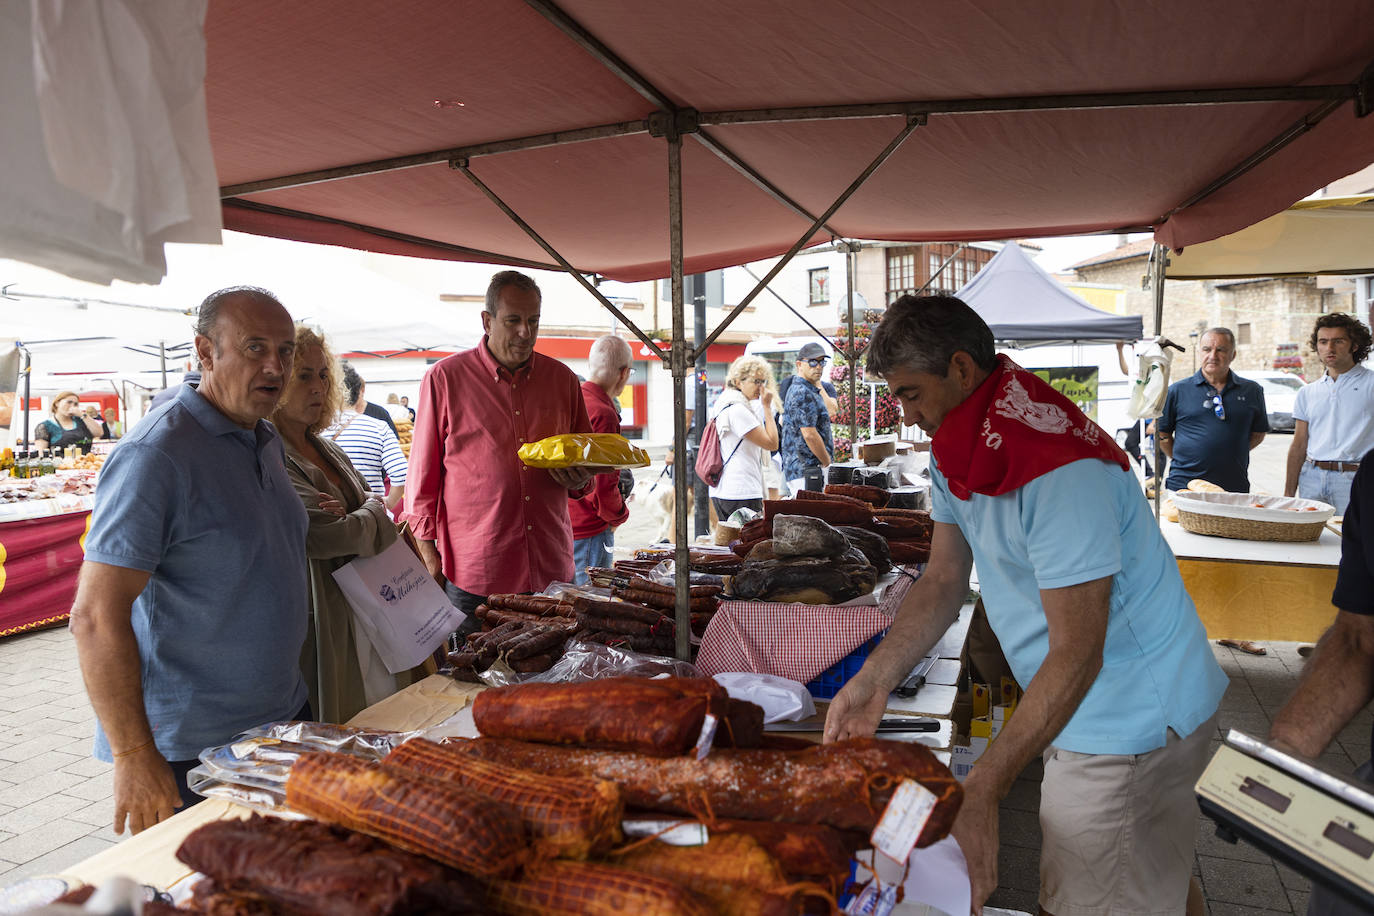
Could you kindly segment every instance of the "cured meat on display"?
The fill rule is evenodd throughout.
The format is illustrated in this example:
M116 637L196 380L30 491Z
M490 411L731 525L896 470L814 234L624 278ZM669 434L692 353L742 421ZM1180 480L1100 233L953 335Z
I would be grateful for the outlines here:
M519 869L527 856L524 825L509 808L478 793L456 785L405 772L342 754L311 753L303 755L293 766L285 788L288 808L319 820L355 830L481 878L503 877Z
M693 757L656 758L638 754L553 746L486 737L448 742L455 750L503 764L561 776L575 775L613 780L622 787L627 807L670 812L706 819L722 818L822 824L844 830L871 831L900 779L913 779L936 795L936 805L916 844L921 848L947 835L962 800L962 788L947 769L924 746L876 739L856 739L790 753L773 751L717 749L700 762Z
M457 753L449 748L417 737L402 744L383 761L383 767L394 768L453 783L479 793L516 811L534 840L537 852L554 857L581 859L603 852L620 840L624 806L619 788L610 781L573 777L556 777L498 765L481 759Z
M479 886L425 857L404 852L368 836L313 821L290 821L253 815L249 819L215 821L202 825L187 836L176 853L178 860L214 880L214 886L202 892L244 896L286 912L308 916L395 916L433 912L476 913L484 910Z
M485 736L667 755L684 754L696 744L707 712L722 720L726 715L728 695L716 682L703 678L671 678L659 680L627 677L568 684L529 683L481 691L474 700L473 716L477 729Z
M581 916L619 916L624 913L645 916L709 916L714 912L705 899L670 881L611 865L568 862L555 860L530 868L520 879L491 882L487 899L493 912L507 916L543 916L553 913Z

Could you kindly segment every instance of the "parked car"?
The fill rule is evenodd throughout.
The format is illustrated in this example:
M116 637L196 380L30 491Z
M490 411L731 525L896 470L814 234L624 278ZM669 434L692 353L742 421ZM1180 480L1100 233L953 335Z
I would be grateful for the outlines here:
M1297 393L1306 384L1301 376L1291 373L1276 371L1251 371L1241 370L1235 374L1259 383L1263 389L1270 430L1274 432L1294 432L1295 422L1292 415Z

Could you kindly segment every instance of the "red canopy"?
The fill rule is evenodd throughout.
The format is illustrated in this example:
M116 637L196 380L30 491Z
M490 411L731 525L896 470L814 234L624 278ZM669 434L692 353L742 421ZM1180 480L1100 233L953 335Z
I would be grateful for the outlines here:
M649 117L660 110L694 109L702 129L692 133L692 112L681 113L685 271L690 273L784 253L821 214L913 117L920 125L814 236L918 241L992 239L1155 227L1158 240L1177 248L1240 229L1374 160L1374 118L1356 116L1355 87L1374 58L1374 9L1364 0L1248 0L1241 2L1062 0L1051 2L851 0L603 0L443 2L436 0L214 0L207 23L209 123L229 229L400 254L549 265L551 258L448 161L450 152L469 155L472 172L578 269L628 281L669 275L666 143L649 132ZM714 150L725 147L797 206L781 203ZM509 140L610 125L583 143ZM1237 168L1278 142L1252 169ZM331 169L266 185L242 185Z

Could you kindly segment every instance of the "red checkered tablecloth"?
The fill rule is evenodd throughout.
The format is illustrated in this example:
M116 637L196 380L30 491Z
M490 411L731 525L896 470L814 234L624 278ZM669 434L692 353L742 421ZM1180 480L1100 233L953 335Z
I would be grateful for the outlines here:
M774 603L757 601L724 601L704 633L695 665L706 674L744 671L776 675L807 683L890 625L914 580L902 575L885 590L877 606L840 606ZM916 566L907 569L915 575Z

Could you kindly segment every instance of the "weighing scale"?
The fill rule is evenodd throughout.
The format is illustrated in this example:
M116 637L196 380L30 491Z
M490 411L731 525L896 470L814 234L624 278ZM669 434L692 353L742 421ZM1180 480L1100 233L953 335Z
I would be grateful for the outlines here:
M1196 790L1202 810L1217 823L1219 836L1233 842L1240 837L1297 871L1336 890L1354 904L1374 911L1374 789L1305 759L1291 755L1232 728L1197 783Z

